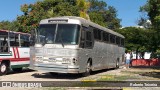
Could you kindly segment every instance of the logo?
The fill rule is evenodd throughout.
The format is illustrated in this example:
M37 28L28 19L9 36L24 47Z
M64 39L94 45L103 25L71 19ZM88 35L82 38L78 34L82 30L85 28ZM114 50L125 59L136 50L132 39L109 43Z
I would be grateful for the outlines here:
M16 82L3 82L1 83L1 87L42 87L41 83L35 82L18 82L14 81Z
M2 82L2 87L12 87L11 82Z

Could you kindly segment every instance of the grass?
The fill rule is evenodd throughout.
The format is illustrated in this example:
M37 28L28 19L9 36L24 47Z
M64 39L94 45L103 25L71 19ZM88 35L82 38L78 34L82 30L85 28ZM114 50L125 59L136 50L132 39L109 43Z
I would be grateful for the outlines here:
M135 68L137 69L125 70L124 72L124 70L120 72L123 74L136 75L141 77L136 77L142 80L160 80L160 70L155 69L151 69L141 68L143 69L139 68ZM143 77L143 78L142 79L142 77Z
M100 81L124 81L130 79L137 79L131 75L104 75L99 79L97 80Z
M121 73L128 74L143 74L145 72L141 71L121 71Z
M82 80L81 83L77 84L75 84L76 88L77 86L80 87L105 87L107 83L105 84L104 85L105 82L104 81L111 81L111 82L112 85L112 81L126 81L126 80L135 78L135 77L128 75L102 75L98 77L101 77L96 79L98 80ZM110 82L107 82L109 83L110 83Z

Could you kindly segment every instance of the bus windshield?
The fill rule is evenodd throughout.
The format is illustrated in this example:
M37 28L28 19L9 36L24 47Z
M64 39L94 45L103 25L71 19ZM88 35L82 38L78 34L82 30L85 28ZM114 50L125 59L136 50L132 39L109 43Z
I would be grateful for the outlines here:
M59 43L64 44L71 44L73 45L78 44L78 39L80 30L80 26L75 24L44 24L40 25L38 32L38 41L36 42L43 44L61 44Z

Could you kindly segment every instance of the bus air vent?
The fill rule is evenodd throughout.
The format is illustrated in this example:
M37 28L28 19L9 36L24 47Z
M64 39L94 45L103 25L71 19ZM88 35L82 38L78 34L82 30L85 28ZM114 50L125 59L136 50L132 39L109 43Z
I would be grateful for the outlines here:
M68 20L66 19L56 19L52 20L48 20L49 23L62 23L60 22L64 23L62 22L68 22Z

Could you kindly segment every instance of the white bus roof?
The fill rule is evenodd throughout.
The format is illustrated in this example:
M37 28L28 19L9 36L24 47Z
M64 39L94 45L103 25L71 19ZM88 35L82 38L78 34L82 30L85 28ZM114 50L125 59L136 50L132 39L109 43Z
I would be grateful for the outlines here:
M40 24L46 24L61 23L66 23L77 24L86 26L90 26L100 29L109 33L113 34L122 38L126 38L124 36L112 30L106 28L97 24L83 18L74 16L62 16L60 17L55 17L47 19L44 19L40 21Z
M0 30L0 32L10 32L18 34L31 35L28 33L18 32L14 31L6 30Z

